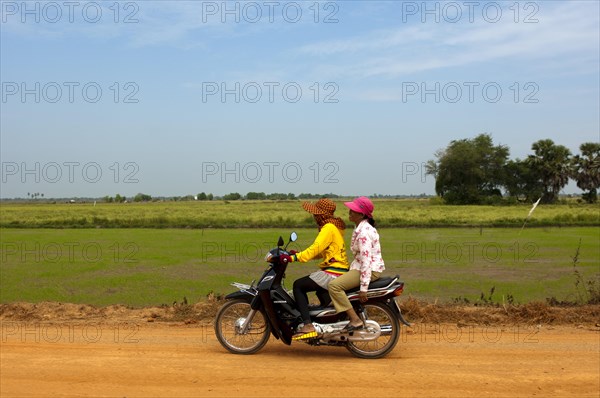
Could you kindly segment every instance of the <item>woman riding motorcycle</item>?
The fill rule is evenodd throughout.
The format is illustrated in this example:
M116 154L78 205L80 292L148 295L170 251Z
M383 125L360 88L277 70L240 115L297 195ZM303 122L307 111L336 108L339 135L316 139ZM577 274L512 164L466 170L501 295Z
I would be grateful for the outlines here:
M307 292L315 291L322 306L326 306L331 302L327 291L329 282L348 271L349 265L347 259L343 233L346 226L342 219L334 217L336 206L334 202L326 198L318 200L315 204L306 202L302 205L305 210L313 215L319 229L319 233L312 245L302 251L294 253L289 256L285 255L281 260L289 262L307 262L315 258L321 258L320 270L312 273L295 281L293 287L294 298L303 318L304 326L299 329L295 339L312 338L316 333L310 317Z

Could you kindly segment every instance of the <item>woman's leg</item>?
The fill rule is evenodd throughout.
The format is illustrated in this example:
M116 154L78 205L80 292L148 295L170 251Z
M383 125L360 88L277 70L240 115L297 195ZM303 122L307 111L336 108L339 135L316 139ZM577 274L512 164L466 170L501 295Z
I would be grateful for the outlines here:
M300 312L305 325L310 324L312 327L309 311L307 292L313 291L317 291L321 287L313 281L309 276L305 276L295 281L293 285L293 292L295 301Z
M357 270L350 270L345 274L337 278L333 281L329 283L329 291L337 313L345 311L350 319L349 326L358 327L363 324L362 322L354 310L347 297L345 291L356 287L360 285L360 272ZM380 272L372 272L371 277L371 282L380 278ZM345 279L339 280L344 277Z
M331 302L331 299L328 290L323 288L320 285L316 291L316 295L319 300L321 306L324 307L328 306Z
M346 311L352 308L345 292L360 285L360 272L357 270L349 270L349 271L331 281L328 286L330 296L337 313Z

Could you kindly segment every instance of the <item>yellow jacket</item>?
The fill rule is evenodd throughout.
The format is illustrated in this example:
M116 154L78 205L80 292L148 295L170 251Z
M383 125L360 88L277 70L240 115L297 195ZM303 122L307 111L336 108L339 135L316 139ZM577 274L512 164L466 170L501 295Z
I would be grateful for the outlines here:
M321 229L313 244L303 251L296 253L294 260L301 262L307 262L318 257L324 260L318 265L322 270L336 274L341 274L347 271L349 267L344 240L342 232L336 226L331 223L327 223Z

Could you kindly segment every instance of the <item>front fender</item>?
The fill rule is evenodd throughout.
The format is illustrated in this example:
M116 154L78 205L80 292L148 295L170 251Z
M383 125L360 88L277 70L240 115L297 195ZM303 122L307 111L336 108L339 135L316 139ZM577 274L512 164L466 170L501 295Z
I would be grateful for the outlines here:
M255 296L247 292L243 291L236 291L225 296L226 301L227 300L238 299L244 299L249 301L253 300Z

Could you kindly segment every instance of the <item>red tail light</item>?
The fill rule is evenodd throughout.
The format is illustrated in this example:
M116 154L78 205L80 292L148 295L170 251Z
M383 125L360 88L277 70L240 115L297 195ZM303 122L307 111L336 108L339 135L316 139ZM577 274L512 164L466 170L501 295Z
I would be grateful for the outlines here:
M395 296L400 296L403 292L404 285L402 282L399 287L394 290L392 294Z

